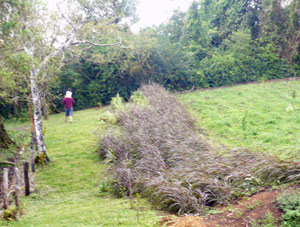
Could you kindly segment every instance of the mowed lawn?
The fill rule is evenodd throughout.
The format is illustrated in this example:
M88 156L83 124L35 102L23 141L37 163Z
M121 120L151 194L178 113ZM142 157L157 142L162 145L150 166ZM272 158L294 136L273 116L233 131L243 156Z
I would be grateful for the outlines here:
M211 89L178 95L178 99L190 110L197 121L198 125L202 128L214 145L223 145L227 148L245 147L254 151L267 152L278 156L283 159L300 159L300 81L294 80L289 81L279 81L256 84L249 84L215 89Z
M23 214L17 222L9 222L11 223L0 222L0 225L17 226L111 226L155 226L159 219L156 211L151 210L149 204L144 201L139 201L139 220L137 219L137 209L130 209L130 203L128 199L118 199L111 196L109 192L104 193L99 191L99 186L107 177L103 172L107 167L104 162L100 160L96 152L99 137L104 130L105 126L99 119L99 110L93 109L74 112L74 121L72 124L64 122L64 117L63 113L49 116L51 118L43 123L46 129L45 134L48 154L51 160L50 165L43 168L38 168L35 179L35 186L38 191L22 201L24 207ZM14 123L8 124L6 126L9 132L18 131L29 124L18 125Z

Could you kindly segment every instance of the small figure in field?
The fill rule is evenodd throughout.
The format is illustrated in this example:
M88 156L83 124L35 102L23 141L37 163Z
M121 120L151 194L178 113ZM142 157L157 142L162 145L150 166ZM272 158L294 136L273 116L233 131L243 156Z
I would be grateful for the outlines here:
M67 122L68 117L70 118L70 122L72 123L73 117L73 104L75 104L75 102L71 96L72 96L72 93L70 87L66 93L66 95L62 103L65 105L65 122Z

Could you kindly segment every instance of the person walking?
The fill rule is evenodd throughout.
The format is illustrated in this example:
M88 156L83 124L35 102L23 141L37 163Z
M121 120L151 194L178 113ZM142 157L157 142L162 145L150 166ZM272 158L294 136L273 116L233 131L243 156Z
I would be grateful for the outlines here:
M66 123L69 116L70 119L70 123L72 123L73 117L73 104L75 104L75 102L72 97L68 95L69 96L65 96L65 98L64 98L62 103L65 105L65 121Z

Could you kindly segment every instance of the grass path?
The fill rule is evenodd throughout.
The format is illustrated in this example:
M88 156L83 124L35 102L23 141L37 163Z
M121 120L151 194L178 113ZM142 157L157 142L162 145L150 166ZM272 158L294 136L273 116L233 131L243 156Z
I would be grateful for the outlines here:
M102 127L99 120L99 112L93 108L88 110L74 112L74 121L72 124L64 122L64 114L52 115L49 120L44 122L46 129L46 144L51 162L48 167L38 169L35 180L38 192L23 200L24 210L24 214L20 217L18 222L12 222L7 225L10 226L98 226L155 226L158 220L157 212L149 210L149 205L143 201L143 207L139 223L137 220L137 214L136 210L130 208L128 199L117 199L110 196L109 193L99 193L99 184L106 178L102 172L106 167L96 154L97 143Z

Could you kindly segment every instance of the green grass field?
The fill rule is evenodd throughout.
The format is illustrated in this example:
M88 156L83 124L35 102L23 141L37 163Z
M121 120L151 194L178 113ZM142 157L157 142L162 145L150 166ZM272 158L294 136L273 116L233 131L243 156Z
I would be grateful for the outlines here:
M48 154L51 159L50 166L38 168L34 179L36 191L30 197L22 199L23 209L23 215L19 217L17 222L0 222L0 225L15 226L128 226L156 226L160 218L157 211L151 210L149 204L145 201L140 201L140 216L138 221L136 209L130 209L130 201L126 199L118 199L111 196L109 192L100 192L100 185L107 177L104 171L107 167L104 162L100 160L96 152L99 138L107 126L99 120L99 111L95 109L74 112L74 123L65 123L63 113L50 116L50 120L44 121L46 132L45 136ZM255 151L272 153L283 159L294 158L299 160L300 152L300 81L281 81L268 83L243 85L232 87L199 91L178 95L178 99L187 106L211 142L217 148L226 148L245 147ZM28 142L29 124L10 121L6 123L6 128L10 135L20 141Z
M199 127L203 128L208 137L214 144L223 145L228 148L243 147L249 148L250 150L271 153L276 155L283 159L294 158L299 160L300 156L300 81L284 81L242 85L217 89L206 90L183 94L178 95L179 100L190 110L197 121ZM291 110L294 105L294 111Z
M101 193L99 189L100 184L107 178L103 171L107 166L99 158L96 152L98 139L100 135L104 130L104 124L99 121L99 112L95 109L74 112L74 121L72 124L64 122L64 114L51 115L49 120L43 122L47 132L45 136L48 154L51 160L50 165L37 170L35 180L37 192L27 198L21 199L24 207L24 212L17 222L0 222L0 225L17 226L108 226L155 226L160 218L156 211L151 210L149 204L144 201L140 201L140 216L138 222L136 209L130 209L130 201L127 199L118 199L111 196L109 192ZM15 137L22 137L23 130L28 128L28 124L11 123L6 124L7 131Z

